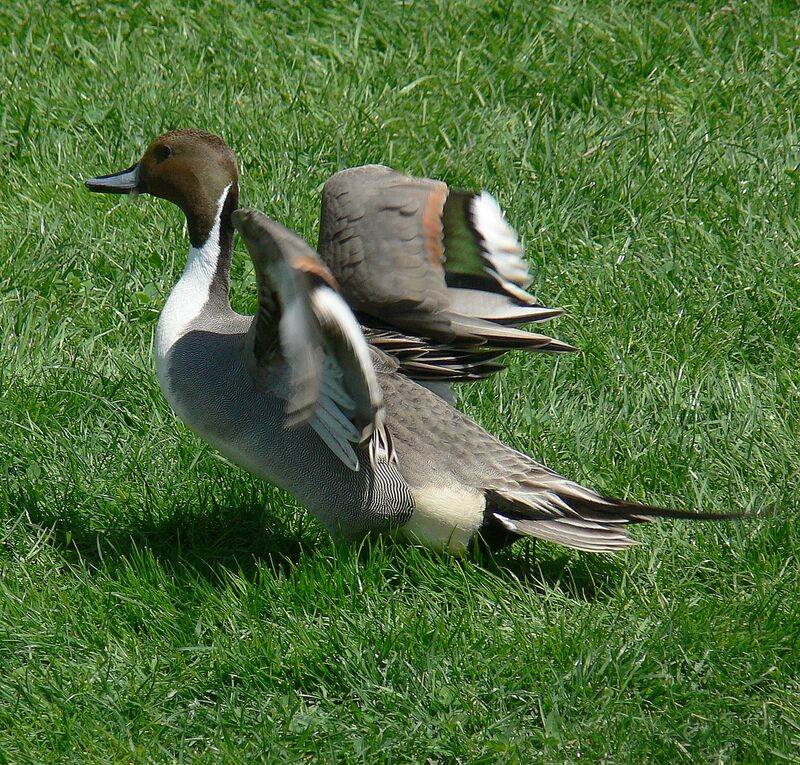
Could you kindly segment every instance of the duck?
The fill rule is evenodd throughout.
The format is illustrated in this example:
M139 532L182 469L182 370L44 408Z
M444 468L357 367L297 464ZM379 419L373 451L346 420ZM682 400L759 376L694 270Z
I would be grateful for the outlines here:
M84 181L90 192L155 196L177 205L185 215L190 247L184 270L168 296L154 332L155 369L161 392L179 419L233 463L292 494L335 539L354 543L372 534L386 534L459 557L481 544L494 551L521 538L533 538L588 552L617 552L637 543L627 527L661 518L724 520L733 514L681 511L614 498L570 480L501 441L454 406L453 384L483 379L504 369L503 354L510 349L561 354L577 350L569 344L528 328L559 316L563 310L544 307L526 290L532 282L519 239L492 195L452 189L442 181L411 177L377 164L337 172L323 186L318 248L257 210L239 207L238 168L233 150L218 136L191 128L160 134L130 168ZM237 231L253 261L258 293L258 313L248 317L233 310L229 300L231 260Z

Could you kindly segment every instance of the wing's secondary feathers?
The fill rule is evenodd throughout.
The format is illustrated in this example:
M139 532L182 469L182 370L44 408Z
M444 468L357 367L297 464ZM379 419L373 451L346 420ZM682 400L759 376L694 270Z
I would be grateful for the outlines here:
M506 220L495 198L486 191L476 194L461 191L451 190L442 211L445 266L449 284L457 283L460 277L472 277L486 290L502 291L524 304L535 304L535 298L524 291L531 284L531 277L516 233Z

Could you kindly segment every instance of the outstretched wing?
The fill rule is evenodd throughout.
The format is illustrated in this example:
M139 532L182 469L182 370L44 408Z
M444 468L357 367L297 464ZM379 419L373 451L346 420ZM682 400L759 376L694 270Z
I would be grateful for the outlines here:
M525 291L531 281L517 236L506 221L495 199L486 192L475 194L450 189L442 182L408 177L382 166L373 165L342 171L328 180L323 192L319 253L340 285L344 297L363 323L382 332L369 340L390 354L398 345L398 336L416 338L416 356L426 357L426 369L440 379L471 379L503 367L485 363L509 348L568 352L575 348L546 335L520 330L519 325L549 320L563 311L544 307ZM414 378L414 370L404 365L404 371Z
M254 264L258 283L259 307L250 332L252 371L257 383L267 385L277 362L284 361L287 377L286 426L293 427L308 423L343 462L353 470L358 470L358 459L353 445L370 443L371 453L383 459L392 459L390 442L383 428L383 397L373 366L369 347L353 314L337 291L335 280L310 247L294 233L255 210L241 209L233 213L234 224L244 241Z

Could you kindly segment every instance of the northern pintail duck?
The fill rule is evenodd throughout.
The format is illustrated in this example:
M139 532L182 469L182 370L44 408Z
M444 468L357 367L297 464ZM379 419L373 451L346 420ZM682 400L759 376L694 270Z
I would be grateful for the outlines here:
M160 389L180 419L233 462L292 493L337 538L355 540L370 532L391 531L418 543L460 554L480 537L493 548L527 535L586 551L616 551L635 543L624 527L658 517L719 518L728 516L679 512L613 499L565 478L500 441L450 404L449 383L481 378L503 367L496 359L508 348L563 352L574 348L548 336L519 329L520 325L554 318L562 311L541 306L525 291L530 279L517 237L492 196L452 190L442 182L407 177L382 166L365 166L336 173L324 186L318 252L293 233L255 210L238 209L238 175L234 153L219 137L193 129L160 135L131 169L86 181L92 192L148 193L172 201L185 212L191 246L186 267L165 304L155 333L155 362ZM238 315L229 304L229 288L234 229L242 236L256 269L259 305L256 316Z

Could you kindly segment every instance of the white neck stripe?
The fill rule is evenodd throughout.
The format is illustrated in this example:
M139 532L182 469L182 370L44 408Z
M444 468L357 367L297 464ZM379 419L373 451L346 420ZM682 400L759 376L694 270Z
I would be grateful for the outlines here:
M173 288L161 313L155 335L154 350L158 379L165 397L170 400L168 365L167 356L172 347L188 330L192 323L199 315L208 301L211 284L215 276L220 254L220 239L221 215L231 184L228 184L222 193L217 203L215 219L206 241L199 247L191 246L185 268L179 280Z

